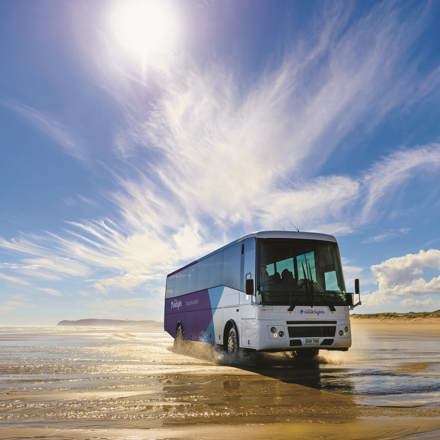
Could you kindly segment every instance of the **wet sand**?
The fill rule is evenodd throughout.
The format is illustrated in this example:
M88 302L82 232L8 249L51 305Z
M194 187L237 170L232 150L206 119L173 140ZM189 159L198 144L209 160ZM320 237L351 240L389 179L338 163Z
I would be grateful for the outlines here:
M353 348L348 352L323 352L316 363L307 365L296 362L285 353L245 357L237 367L222 365L223 360L221 355L200 344L192 344L189 355L174 353L171 348L172 340L157 327L124 329L75 327L0 328L0 439L206 439L210 438L301 439L440 439L440 325L435 320L407 322L389 322L385 320L353 319Z

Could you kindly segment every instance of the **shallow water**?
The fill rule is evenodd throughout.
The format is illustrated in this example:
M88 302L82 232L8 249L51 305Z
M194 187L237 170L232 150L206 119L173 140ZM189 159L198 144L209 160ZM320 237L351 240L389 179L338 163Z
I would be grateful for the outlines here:
M253 437L264 438L270 432L280 438L291 438L293 433L305 438L340 438L342 432L345 438L440 438L440 326L432 323L381 323L355 321L353 327L353 348L348 352L321 352L317 363L301 364L285 354L268 354L244 357L238 366L225 366L222 355L203 345L193 344L186 355L173 353L171 338L158 327L145 328L29 327L0 327L0 438L196 438L222 438L227 429L231 438Z

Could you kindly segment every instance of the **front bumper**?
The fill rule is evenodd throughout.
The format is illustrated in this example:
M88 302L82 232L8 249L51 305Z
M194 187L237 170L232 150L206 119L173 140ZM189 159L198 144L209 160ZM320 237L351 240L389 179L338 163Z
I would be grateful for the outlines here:
M311 321L307 322L303 321L299 324L291 324L286 321L283 322L270 320L261 322L257 347L257 350L262 350L273 351L296 350L306 348L314 348L332 350L347 350L351 345L351 329L348 321L321 321L315 322Z

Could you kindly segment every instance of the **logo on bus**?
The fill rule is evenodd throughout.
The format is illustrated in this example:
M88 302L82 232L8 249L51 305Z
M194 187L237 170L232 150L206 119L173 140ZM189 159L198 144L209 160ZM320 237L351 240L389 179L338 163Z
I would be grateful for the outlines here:
M183 305L181 300L172 300L170 304L170 306L172 310L175 309L180 310L180 309L182 306Z
M324 314L325 312L321 310L307 309L306 310L302 309L300 311L301 314L314 314L319 316L320 314Z

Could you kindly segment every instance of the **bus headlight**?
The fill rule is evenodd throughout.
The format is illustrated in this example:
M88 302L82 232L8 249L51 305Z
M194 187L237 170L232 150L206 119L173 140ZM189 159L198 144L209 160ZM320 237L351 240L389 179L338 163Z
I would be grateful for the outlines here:
M273 338L277 338L279 337L281 338L285 336L285 328L281 325L279 326L275 326L267 327L267 329L269 333Z
M349 329L348 326L345 326L344 330L346 334L347 332L348 334Z
M339 336L343 336L344 334L343 330L339 330Z

